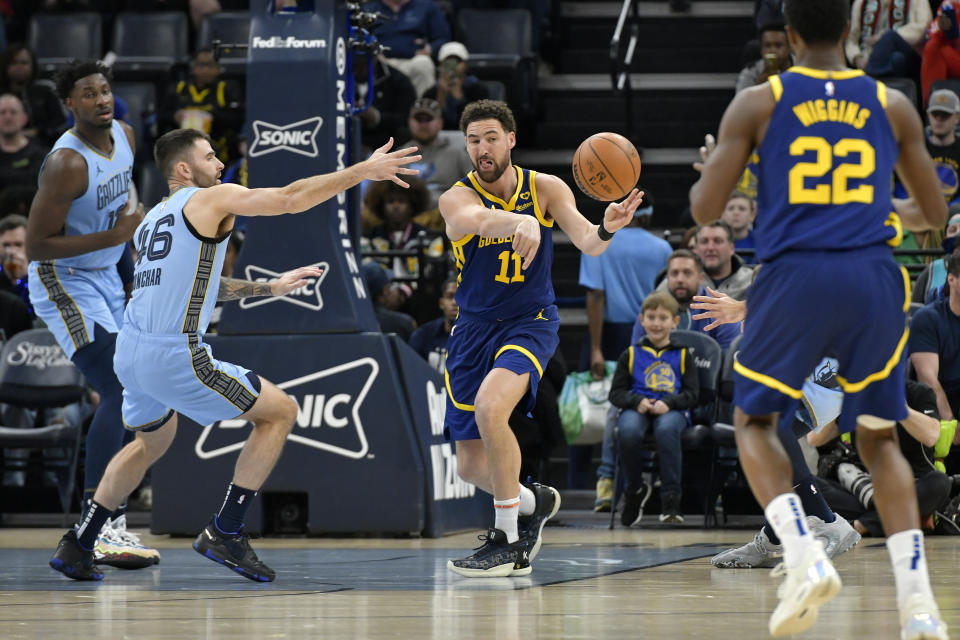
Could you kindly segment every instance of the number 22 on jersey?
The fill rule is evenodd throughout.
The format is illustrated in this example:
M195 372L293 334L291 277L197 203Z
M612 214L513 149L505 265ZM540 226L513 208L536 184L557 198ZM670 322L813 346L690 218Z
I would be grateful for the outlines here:
M799 136L791 143L789 150L790 156L803 156L809 152L815 152L814 162L798 162L789 170L789 204L800 204L839 205L853 202L868 203L873 202L874 186L864 183L852 189L848 182L853 179L866 179L872 175L876 167L876 155L873 146L864 139L845 138L832 145L823 137ZM807 180L825 177L832 170L832 184L822 183L807 187ZM835 168L834 159L841 160Z

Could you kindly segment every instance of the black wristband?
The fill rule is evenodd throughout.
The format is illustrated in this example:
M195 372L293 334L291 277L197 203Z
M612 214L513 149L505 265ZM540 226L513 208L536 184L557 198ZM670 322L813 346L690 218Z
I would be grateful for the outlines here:
M602 241L610 241L614 235L614 232L609 232L604 226L602 218L599 224L597 233L599 237Z

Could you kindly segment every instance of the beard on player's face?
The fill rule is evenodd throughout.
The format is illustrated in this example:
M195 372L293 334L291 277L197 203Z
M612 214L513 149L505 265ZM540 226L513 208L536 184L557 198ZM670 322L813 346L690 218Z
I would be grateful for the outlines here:
M489 183L493 183L500 178L510 163L509 151L502 160L498 160L490 153L485 153L479 156L473 163L475 171L482 181ZM486 168L480 168L488 162L491 164Z

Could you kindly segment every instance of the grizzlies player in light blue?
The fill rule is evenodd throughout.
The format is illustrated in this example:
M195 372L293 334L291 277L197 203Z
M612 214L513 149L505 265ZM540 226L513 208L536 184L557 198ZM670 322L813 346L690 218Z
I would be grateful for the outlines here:
M848 0L784 0L787 34L798 65L736 96L723 116L715 149L707 155L700 180L690 190L691 210L697 223L706 224L721 217L725 194L732 192L752 151L758 154L758 212L756 250L763 267L749 291L741 347L735 362L734 418L739 455L747 479L783 547L785 581L778 592L780 600L768 625L774 637L802 632L816 621L818 608L834 597L841 587L839 576L807 525L798 496L792 491L790 463L776 435L778 416L792 414L802 396L802 383L824 355L837 359L837 381L845 394L838 425L841 432L857 429L857 447L875 482L875 501L884 526L895 579L902 640L944 639L948 636L930 587L913 477L896 441L895 422L907 416L902 352L908 336L905 313L910 304L909 277L895 262L890 248L899 242L901 220L893 213L890 192L894 168L918 206L916 211L904 212L902 226L915 231L944 227L946 208L916 109L902 94L846 66L842 45L850 29Z
M519 484L520 451L507 419L519 403L524 410L532 408L540 379L558 344L558 315L551 278L552 228L556 221L578 249L592 256L605 252L613 233L630 223L643 195L634 189L623 202L609 204L600 226L589 223L577 209L572 190L559 178L511 165L511 151L516 142L515 121L509 107L500 101L483 100L467 105L460 121L474 170L441 196L439 204L457 261L459 285L456 295L460 313L449 337L445 376L448 395L445 422L446 436L455 441L459 476L494 496L495 525L483 537L484 545L469 557L448 562L450 570L467 577L498 577L529 574L531 561L540 549L542 525L559 509L559 494L553 488L538 484L529 487Z
M246 510L278 459L297 414L296 402L273 384L241 366L217 360L203 339L215 301L285 294L307 284L307 278L320 276L319 270L308 266L288 272L270 284L219 277L236 215L276 215L306 211L364 180L390 180L407 187L397 174L415 175L418 171L403 166L421 159L413 147L388 153L392 140L364 161L335 173L302 179L281 188L249 189L233 184L219 184L223 165L217 158L208 135L185 128L169 132L157 141L154 151L156 163L168 181L171 195L148 213L133 237L137 251L133 295L126 309L114 360L117 375L123 386L123 421L137 436L111 460L83 522L64 535L49 565L73 579L102 580L87 549L112 509L126 493L138 485L149 467L166 451L176 432L178 412L201 424L237 418L255 423L240 455L223 504L193 544L196 551L254 581L270 582L276 573L258 559L242 529Z
M125 435L121 419L122 388L115 375L111 363L125 303L125 293L117 262L131 264L128 243L144 212L129 199L135 148L131 127L113 119L114 107L108 69L94 61L75 61L60 69L56 78L59 94L75 117L76 125L58 139L40 171L39 189L31 207L26 233L26 248L29 259L28 279L31 303L64 350L100 395L100 402L87 434L84 470L84 505L88 505L110 459L122 447ZM160 560L158 552L143 547L132 533L126 531L126 520L121 511L116 514L96 542L97 562L130 568L149 566Z

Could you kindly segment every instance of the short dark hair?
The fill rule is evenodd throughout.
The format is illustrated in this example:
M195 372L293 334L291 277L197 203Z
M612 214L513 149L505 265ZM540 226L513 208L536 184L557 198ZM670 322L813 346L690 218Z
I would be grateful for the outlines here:
M642 304L641 314L649 310L660 308L664 308L673 316L679 315L679 305L675 298L667 291L654 291L645 298Z
M411 215L414 216L427 210L430 202L430 192L425 182L417 178L404 176L404 180L410 185L407 189L387 180L372 183L368 188L363 201L378 217L382 217L385 205L390 195L401 195L409 201L411 208Z
M787 23L800 37L806 45L817 44L835 44L839 42L850 19L850 5L849 0L784 0L784 14Z
M204 132L194 129L175 129L160 137L154 145L154 159L165 178L169 178L172 174L173 165L182 159L184 153L190 150L198 140L205 139L213 145L212 139Z
M466 106L460 119L460 130L465 133L468 125L473 122L482 120L493 119L499 121L506 133L516 132L516 124L514 116L509 106L505 102L494 100L484 99L470 103Z
M723 229L726 233L731 244L735 244L735 236L732 227L726 222L722 220L716 220L704 225L700 225L697 229L696 235L699 243L699 234L701 230L705 228L716 227Z
M760 25L757 33L759 37L768 32L781 32L785 34L786 30L786 26L784 21L780 19L773 20L770 20Z
M683 258L693 260L695 263L698 271L703 272L704 268L700 257L688 249L683 248L675 250L673 253L671 253L667 260L667 267L669 270L669 264L675 259Z
M66 100L72 92L78 80L94 74L101 74L109 81L113 80L110 68L99 61L91 59L73 59L55 72L54 79L58 94L62 100Z
M17 214L10 214L0 219L0 235L14 229L27 226L27 217Z
M955 250L945 258L946 269L948 274L956 277L960 277L960 248Z

